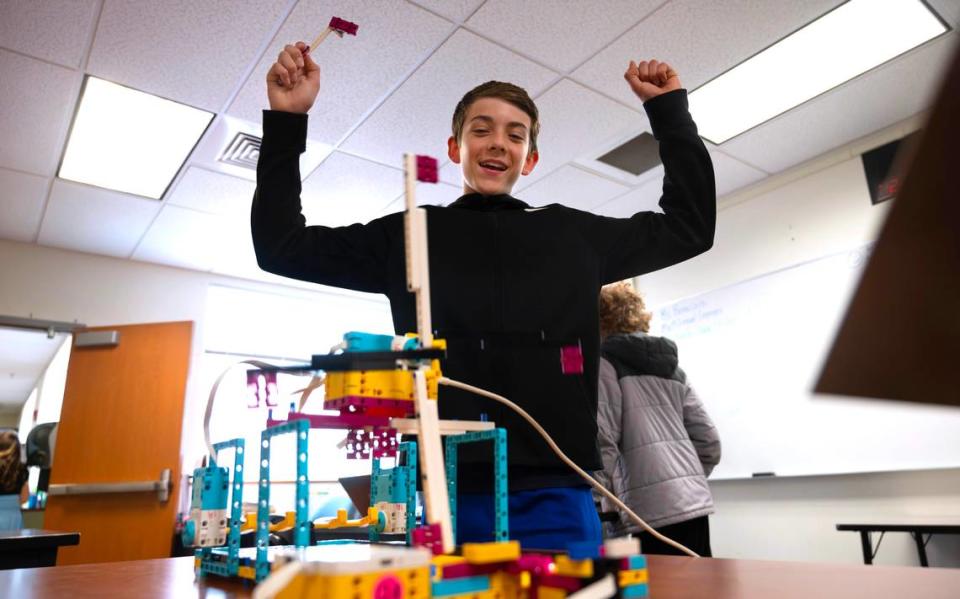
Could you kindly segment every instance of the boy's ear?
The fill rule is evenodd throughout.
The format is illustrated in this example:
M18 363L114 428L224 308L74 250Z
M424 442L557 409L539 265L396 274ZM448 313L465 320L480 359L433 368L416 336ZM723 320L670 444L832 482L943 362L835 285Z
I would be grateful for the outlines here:
M521 173L525 176L531 173L536 165L539 159L538 151L529 151L524 163Z
M453 136L448 137L448 156L452 162L456 164L460 164L460 148L456 138Z

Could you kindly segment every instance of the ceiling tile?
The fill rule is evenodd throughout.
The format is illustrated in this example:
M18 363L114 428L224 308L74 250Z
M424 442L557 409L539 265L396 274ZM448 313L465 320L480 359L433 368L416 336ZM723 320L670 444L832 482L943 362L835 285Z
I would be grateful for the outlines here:
M446 142L450 135L450 123L455 106L466 92L483 82L493 79L515 82L534 96L556 77L554 73L464 30L459 30L349 137L341 147L350 152L382 163L400 166L404 152L429 155L441 160L447 153Z
M444 182L453 185L462 187L463 181L460 165L454 163L446 159L441 161L442 165L439 170L439 179Z
M400 170L335 151L304 181L302 196L303 213L308 225L336 226L367 222L379 214L383 208L403 192L403 174Z
M656 180L641 186L628 193L598 207L593 210L596 214L622 218L626 218L643 211L649 211L662 212L658 205L662 191L662 181Z
M412 0L417 4L444 16L460 22L468 18L484 0Z
M39 226L48 187L49 179L29 174L0 169L0 238L26 242L33 242Z
M209 213L232 216L248 217L256 185L251 181L190 166L171 193L169 191L166 203Z
M458 186L448 184L441 182L437 184L418 184L416 192L417 205L434 205L445 206L453 203L463 195L463 190L462 185Z
M190 209L166 205L152 224L132 255L132 259L181 267L208 272L224 250L222 241L226 235L225 231L231 220L225 217L196 211Z
M767 173L746 164L719 151L711 151L710 155L713 163L715 173L717 198L720 198L738 189L768 177Z
M555 203L582 210L589 210L617 196L629 191L628 187L572 166L564 166L525 189L518 198L534 206L542 206Z
M844 0L806 0L802 2L758 2L754 0L726 0L722 2L705 2L701 0L676 0L667 3L593 58L574 71L572 78L630 106L639 102L622 77L631 59L640 60L656 59L667 62L678 72L681 81L687 89L692 90L751 56L840 4Z
M722 151L771 173L776 173L909 117L929 108L940 85L945 67L956 49L958 35L954 32L934 40L898 59L875 69L721 145ZM897 93L909 81L909 93ZM851 118L850 107L856 107L856 118Z
M288 4L287 0L259 0L255 2L165 0L161 2L106 2L103 7L87 68L90 74L143 91L217 113L239 83L239 78L257 57L256 51L269 35Z
M95 0L44 0L40 2L33 0L4 0L3 5L3 17L0 21L0 46L74 69L79 68L81 63L100 3Z
M257 280L290 281L288 279L262 271L257 263L252 241L250 227L248 222L229 221L221 223L220 234L218 241L222 251L215 255L211 264L213 272Z
M515 191L525 189L533 183L568 162L593 151L615 138L622 138L624 134L634 131L643 124L644 116L576 83L565 79L536 99L540 114L541 130L538 142L540 157L539 162L532 173L518 181ZM603 154L599 150L591 158ZM638 110L643 110L638 101Z
M253 122L219 114L205 132L189 159L191 165L215 172L252 181L256 181L256 171L252 168L224 162L220 159L235 140L238 135L251 136L259 139L263 137L262 122ZM306 151L300 155L300 168L301 180L311 173L332 151L332 146L308 139L306 145Z
M309 118L309 137L330 144L338 142L377 103L450 34L454 26L446 20L401 0L389 0L380 2L327 2L320 11L315 3L301 2L288 18L230 107L229 114L254 122L262 122L261 110L268 107L265 76L285 45L300 40L309 43L323 30L331 16L336 15L359 25L357 36L329 37L313 55L321 68L321 90ZM336 8L327 8L332 3Z
M79 89L80 77L76 72L15 54L0 50L0 72L3 82L0 86L0 140L0 166L47 176L53 175L60 157L67 124L74 108Z
M38 242L42 245L120 257L128 257L160 208L160 202L107 190L55 179L41 227Z
M474 31L556 70L567 72L592 56L661 4L664 0L604 0L588 2L558 2L554 0L529 0L522 2L511 0L488 0L465 24ZM551 24L547 26L535 27L534 23Z

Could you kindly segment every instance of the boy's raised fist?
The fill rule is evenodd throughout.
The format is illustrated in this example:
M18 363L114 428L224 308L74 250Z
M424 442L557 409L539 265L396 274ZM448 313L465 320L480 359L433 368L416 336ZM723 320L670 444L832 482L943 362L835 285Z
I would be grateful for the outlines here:
M624 76L634 93L644 102L663 93L678 89L682 87L676 72L666 63L655 60L635 62L631 60Z
M288 45L280 52L277 60L268 71L266 78L269 103L272 110L299 113L306 113L312 106L319 91L320 79L320 68L313 60L305 43L299 41L294 45Z

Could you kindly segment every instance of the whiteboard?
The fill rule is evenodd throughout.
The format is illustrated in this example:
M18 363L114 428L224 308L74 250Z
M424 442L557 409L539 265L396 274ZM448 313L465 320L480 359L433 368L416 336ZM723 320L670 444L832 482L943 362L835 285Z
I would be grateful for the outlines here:
M656 308L650 333L672 338L679 347L680 364L718 428L722 444L722 459L711 478L745 478L761 473L789 476L950 467L960 466L960 408L933 406L815 394L811 393L869 252L869 246L815 260Z

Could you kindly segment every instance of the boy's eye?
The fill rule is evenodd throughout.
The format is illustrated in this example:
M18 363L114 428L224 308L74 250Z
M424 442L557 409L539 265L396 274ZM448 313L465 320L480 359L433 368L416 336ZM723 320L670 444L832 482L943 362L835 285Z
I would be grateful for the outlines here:
M525 140L524 136L517 134L513 134L510 136L512 140L521 142L525 141Z
M488 130L487 129L479 128L480 129L475 129L472 131L476 134L484 134L488 132Z

